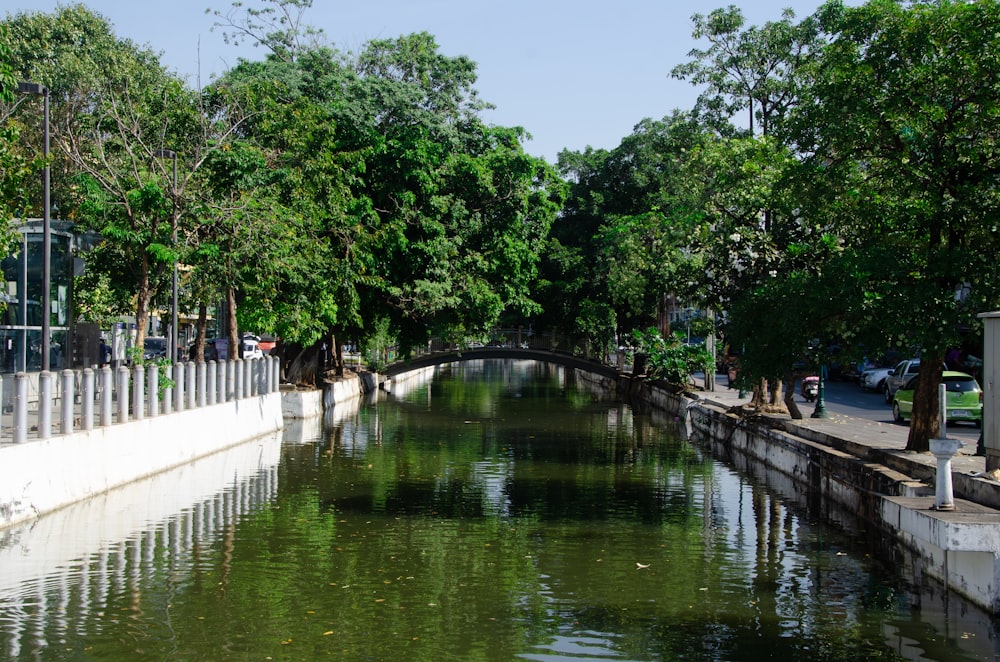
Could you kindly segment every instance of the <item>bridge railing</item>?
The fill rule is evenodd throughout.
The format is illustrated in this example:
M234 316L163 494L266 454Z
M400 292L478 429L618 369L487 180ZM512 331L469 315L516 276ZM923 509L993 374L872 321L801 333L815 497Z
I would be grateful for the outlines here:
M623 372L631 369L632 357L629 351L616 351L606 354L594 351L583 338L552 332L535 332L530 329L520 328L498 328L489 333L489 339L482 342L434 337L424 346L413 348L409 359L417 359L436 354L476 349L500 348L551 351L586 359L597 360L608 366ZM404 360L390 348L386 355L387 364L392 365Z
M43 439L145 418L150 418L252 397L277 391L279 384L279 364L277 358L270 356L256 359L178 363L162 367L157 364L65 370L59 372L17 373L0 382L0 388L13 390L8 394L0 394L0 402L5 403L0 414L0 443L23 443L30 438Z

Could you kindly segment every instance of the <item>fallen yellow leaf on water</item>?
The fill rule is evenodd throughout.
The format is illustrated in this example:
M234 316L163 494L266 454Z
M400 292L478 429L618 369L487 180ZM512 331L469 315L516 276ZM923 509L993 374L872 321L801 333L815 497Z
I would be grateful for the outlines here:
M333 634L333 631L325 631L322 636L328 636Z

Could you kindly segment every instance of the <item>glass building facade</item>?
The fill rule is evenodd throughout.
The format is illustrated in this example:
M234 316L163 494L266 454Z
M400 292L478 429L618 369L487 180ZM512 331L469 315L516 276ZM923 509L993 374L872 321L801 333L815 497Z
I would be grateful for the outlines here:
M19 245L0 263L4 276L4 288L0 296L3 307L0 317L0 374L22 371L37 371L41 369L41 338L43 314L43 225L41 220L31 220L17 226ZM54 371L69 367L71 352L71 308L74 266L72 223L52 220L50 224L51 248L50 281L50 369Z

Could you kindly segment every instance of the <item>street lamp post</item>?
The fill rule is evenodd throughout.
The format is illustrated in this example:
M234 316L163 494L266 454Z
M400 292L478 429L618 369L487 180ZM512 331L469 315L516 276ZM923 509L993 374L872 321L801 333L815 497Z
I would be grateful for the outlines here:
M172 158L173 175L172 192L173 203L172 220L172 239L174 254L172 284L172 290L170 346L169 356L172 363L176 363L178 359L177 350L178 336L178 264L176 255L177 245L177 153L169 149L158 149L154 151L154 156L158 158Z
M820 368L817 399L812 416L810 417L824 419L831 418L825 404L825 384L827 376L827 367L826 363L821 363Z
M18 92L43 97L43 154L45 163L43 174L43 270L41 364L41 371L50 370L50 327L51 305L50 300L51 278L51 219L50 174L49 89L41 84L28 82L18 82ZM27 306L27 292L20 296L22 306Z

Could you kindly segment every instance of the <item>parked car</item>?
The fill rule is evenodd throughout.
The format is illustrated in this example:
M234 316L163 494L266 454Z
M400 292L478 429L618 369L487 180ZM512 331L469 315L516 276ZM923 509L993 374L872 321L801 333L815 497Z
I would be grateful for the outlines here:
M877 391L881 392L884 388L886 378L891 371L892 373L892 368L868 368L861 373L858 380L858 385L862 390L871 391Z
M242 339L242 345L243 359L246 360L263 358L264 355L259 345L259 339L254 336L245 335Z
M945 370L942 374L942 381L946 388L946 421L951 422L972 422L978 427L982 426L983 394L980 386L973 376L966 373ZM896 422L903 422L912 416L913 398L919 376L913 376L895 393L892 404L893 418Z
M920 364L920 358L914 358L900 361L886 377L884 381L883 390L885 402L892 405L895 393L915 375L919 372Z
M153 360L167 356L167 351L169 340L164 337L147 337L144 341L144 349L143 356L144 360Z

